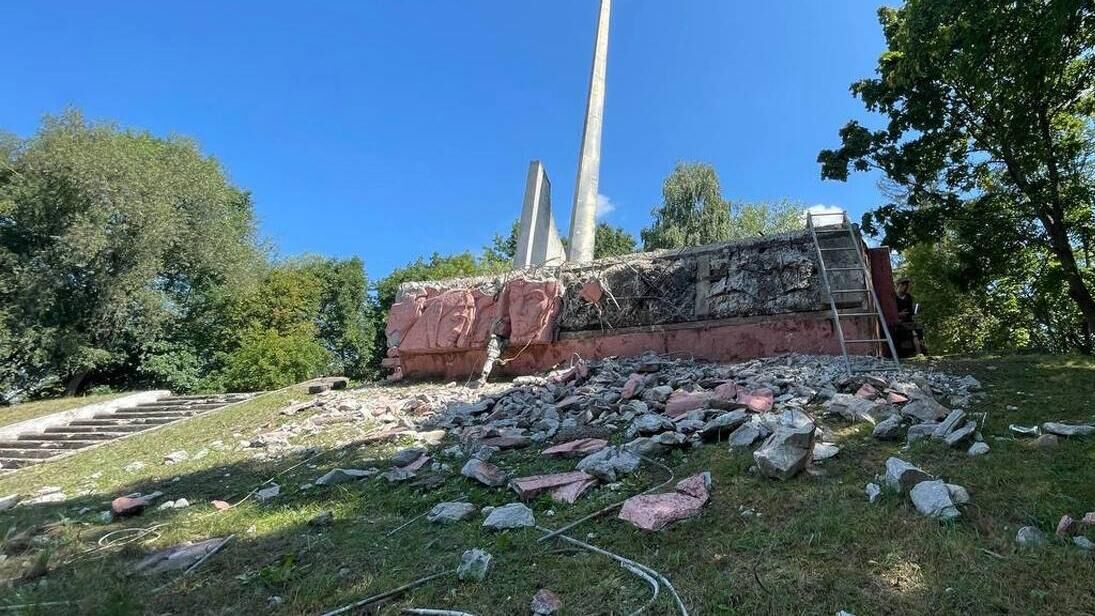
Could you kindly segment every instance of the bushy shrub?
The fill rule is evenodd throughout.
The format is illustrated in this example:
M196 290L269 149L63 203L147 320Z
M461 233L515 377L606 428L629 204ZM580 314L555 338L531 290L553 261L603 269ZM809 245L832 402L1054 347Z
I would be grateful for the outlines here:
M328 369L332 357L311 332L300 328L284 334L274 329L256 327L244 332L240 347L228 357L222 379L224 388L234 391L255 391L276 389L321 375Z

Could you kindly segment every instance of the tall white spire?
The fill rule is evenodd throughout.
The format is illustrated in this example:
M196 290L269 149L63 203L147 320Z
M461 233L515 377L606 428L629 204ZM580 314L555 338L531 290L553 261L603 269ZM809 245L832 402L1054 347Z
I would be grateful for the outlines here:
M594 256L600 157L611 6L611 0L601 0L582 140L567 254L569 261L580 263L592 261Z

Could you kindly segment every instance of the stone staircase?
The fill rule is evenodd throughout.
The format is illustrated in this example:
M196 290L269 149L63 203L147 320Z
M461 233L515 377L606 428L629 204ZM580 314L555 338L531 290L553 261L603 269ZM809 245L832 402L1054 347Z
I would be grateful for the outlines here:
M255 394L231 394L167 396L154 401L97 414L88 419L75 419L64 425L50 427L38 432L19 433L16 437L0 441L0 471L16 469L42 462L64 454L215 410L227 405L249 399Z

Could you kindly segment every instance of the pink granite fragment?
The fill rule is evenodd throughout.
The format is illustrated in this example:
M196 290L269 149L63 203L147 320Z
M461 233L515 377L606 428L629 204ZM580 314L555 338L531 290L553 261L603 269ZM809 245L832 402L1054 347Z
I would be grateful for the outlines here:
M1061 518L1056 528L1056 535L1059 537L1068 537L1076 533L1076 521L1069 515L1065 514Z
M509 342L511 346L532 343L546 343L552 341L555 321L561 309L561 283L557 280L534 281L518 278L507 283L506 288L508 295L508 315L510 320L511 332Z
M895 392L890 392L887 396L887 402L891 404L903 404L908 402L909 398L902 394Z
M739 391L737 398L738 402L744 405L750 410L757 413L765 413L771 410L774 403L774 395L772 391L766 388L762 388L751 392Z
M687 413L690 411L705 408L715 395L710 391L690 392L682 390L676 390L670 396L665 405L665 413L671 417L676 417Z
M430 462L431 458L429 455L424 454L418 457L415 461L400 468L403 470L412 471L412 472L417 471L423 467Z
M618 517L643 530L657 531L671 523L698 515L708 500L709 473L702 473L685 479L678 483L674 493L635 496L624 502Z
M738 388L735 382L726 382L715 387L714 394L718 399L726 401L733 401L737 399Z
M551 493L552 498L554 502L568 504L574 504L579 497L589 488L598 482L596 479L589 479L568 484L554 488Z
M879 393L876 388L868 383L864 383L855 394L855 397L867 400L874 400L879 397Z
M603 297L604 290L599 280L593 279L584 283L579 294L582 299L591 304L598 304Z
M628 400L634 397L644 382L644 378L642 374L636 373L632 373L628 378L621 390L621 399Z
M582 471L530 476L513 479L509 485L522 499L528 499L543 491L593 479L592 476Z
M557 457L561 458L570 457L583 457L590 454L595 453L605 448L608 444L607 440L595 438L581 438L552 446L544 450L542 454L549 457Z

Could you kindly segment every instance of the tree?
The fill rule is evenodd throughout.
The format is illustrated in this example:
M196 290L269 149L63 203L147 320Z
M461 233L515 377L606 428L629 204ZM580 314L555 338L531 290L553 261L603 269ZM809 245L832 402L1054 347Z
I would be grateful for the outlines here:
M20 141L4 140L0 152L0 298L4 313L0 389L14 391L42 388L59 378L66 393L75 393L90 374L127 369L151 342L161 339L173 321L188 314L204 295L247 278L260 257L254 241L254 219L249 194L230 184L218 162L202 154L194 143L180 138L160 139L146 133L86 122L78 112L69 111L57 117L47 117L36 136Z
M878 12L888 46L878 61L878 77L855 82L850 90L868 109L887 116L886 127L874 131L852 120L840 131L841 147L819 153L823 178L845 181L851 171L879 170L898 190L896 195L863 218L866 231L884 231L884 241L899 250L953 233L956 257L976 266L964 270L979 283L1002 279L1016 259L1048 259L1063 280L1088 337L1084 347L1091 349L1090 334L1095 328L1095 301L1092 297L1091 237L1095 226L1092 203L1095 187L1092 113L1095 108L1095 9L1089 1L1069 0L1003 3L990 0L910 0L899 8L883 8Z
M603 222L597 225L595 232L595 243L594 258L598 259L629 254L637 252L637 243L634 237L621 227L613 226Z
M722 195L718 176L713 167L704 163L679 163L663 183L663 203L652 211L653 225L640 231L645 250L701 245L721 241L729 237L731 231L730 210Z
M751 202L733 203L723 198L717 173L710 165L702 163L679 163L663 184L663 204L652 211L653 225L641 231L645 250L677 248L743 239L802 229L804 224L804 207L788 200L774 202Z

